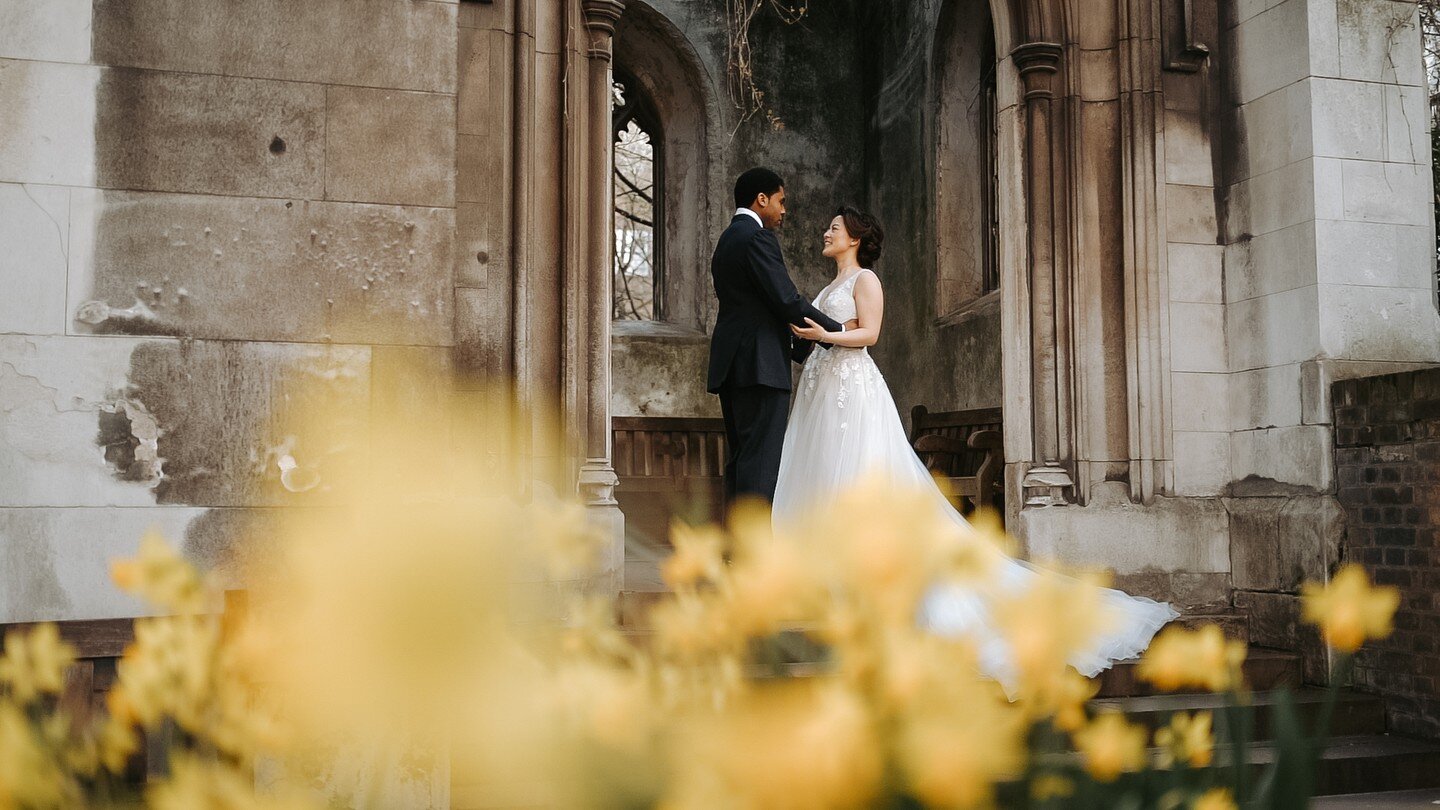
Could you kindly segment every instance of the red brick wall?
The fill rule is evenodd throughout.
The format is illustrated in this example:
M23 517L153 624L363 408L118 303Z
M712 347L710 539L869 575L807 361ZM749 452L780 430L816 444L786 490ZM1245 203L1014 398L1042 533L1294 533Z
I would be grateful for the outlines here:
M1440 650L1436 650L1440 635L1440 526L1440 368L1337 382L1332 389L1334 412L1338 497L1345 514L1346 529L1341 558L1362 564L1377 583L1399 586L1402 596L1393 635L1362 650L1356 662L1355 686L1385 696L1391 730L1440 738Z

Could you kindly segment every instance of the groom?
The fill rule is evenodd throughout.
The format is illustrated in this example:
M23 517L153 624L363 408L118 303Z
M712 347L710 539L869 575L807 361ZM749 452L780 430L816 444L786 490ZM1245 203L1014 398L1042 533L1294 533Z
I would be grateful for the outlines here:
M836 333L844 327L818 310L799 294L788 273L775 232L785 219L785 191L781 176L766 168L751 168L737 179L734 196L737 209L729 226L720 237L712 259L711 272L719 306L718 319L711 340L707 388L720 396L728 449L724 477L727 502L747 496L774 500L790 398L791 323L804 328L807 317Z

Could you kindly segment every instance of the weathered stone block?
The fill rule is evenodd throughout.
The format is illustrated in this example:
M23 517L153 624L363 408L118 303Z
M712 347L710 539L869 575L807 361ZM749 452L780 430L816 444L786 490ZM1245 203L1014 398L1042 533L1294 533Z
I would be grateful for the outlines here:
M1385 120L1385 93L1380 85L1368 83L1313 77L1307 81L1313 130L1313 149L1316 156L1364 160L1383 160L1386 152L1386 134L1384 128L1376 126L1376 122Z
M1432 284L1434 243L1428 227L1371 222L1353 222L1325 220L1314 223L1317 242L1315 253L1317 274L1321 283L1385 287L1430 288Z
M1402 163L1426 164L1429 142L1429 121L1427 91L1422 87L1398 86L1384 86L1386 149L1384 160Z
M1230 430L1229 399L1230 374L1185 373L1172 373L1173 424L1176 431L1196 431L1223 432Z
M114 618L150 615L152 608L116 588L109 579L109 563L115 559L134 556L144 533L154 528L179 548L188 524L205 513L202 508L151 508L145 509L121 508L87 509L61 508L0 508L0 623Z
M1198 244L1213 244L1217 242L1218 230L1216 222L1214 190L1207 186L1197 186L1166 184L1166 237L1168 241Z
M452 96L350 87L332 87L328 89L326 128L326 199L408 205L454 206L455 104Z
M1248 231L1253 237L1313 219L1318 215L1315 206L1316 195L1316 159L1304 159L1256 176L1244 183L1247 188L1247 203Z
M42 183L78 186L94 185L95 175L93 159L96 146L96 89L103 70L94 66L7 60L0 60L0 121L6 122L4 137L0 139L0 182Z
M92 0L48 0L42 3L31 0L0 0L0 58L11 58L53 62L87 63L90 59L91 29L90 23Z
M75 192L69 295L72 329L82 332L160 334L231 339L426 344L448 344L452 327L453 213L449 210L310 201L304 202L130 192Z
M173 191L249 196L320 198L324 193L325 125L325 89L318 85L121 69L105 70L97 91L97 128L95 160L98 185L108 188Z
M1307 42L1308 20L1306 0L1286 0L1251 18L1234 29L1237 55L1235 64L1238 101L1245 104L1310 74Z
M1229 571L1227 515L1218 499L1186 498L1160 498L1148 506L1127 503L1093 503L1087 507L1068 506L1024 509L1010 525L1016 528L1030 557L1037 560L1051 559L1074 565L1103 565L1122 575L1147 572L1223 573Z
M1225 501L1230 517L1232 576L1236 587L1249 590L1296 593L1303 581L1325 579L1338 558L1340 544L1345 532L1345 516L1338 503L1328 495L1307 497L1230 498Z
M708 338L702 334L667 334L662 324L628 324L617 322L615 335L612 340L612 381L611 402L612 414L618 416L720 417L718 398L706 391L705 371L709 352Z
M1324 426L1295 426L1235 432L1231 440L1234 483L1230 491L1236 495L1286 495L1301 491L1328 491L1332 485L1333 477L1332 451L1330 430Z
M1347 79L1424 87L1423 61L1414 56L1422 51L1416 3L1393 0L1338 0L1334 4L1337 11L1339 74Z
M1291 226L1259 234L1226 249L1225 274L1226 300L1232 303L1313 285L1316 277L1316 223L1311 219Z
M1316 285L1305 287L1232 303L1226 309L1227 344L1231 368L1235 371L1295 363L1314 358L1320 351L1319 318L1319 291Z
M512 61L512 38L503 32L462 28L459 37L459 91L457 99L457 131L463 135L479 135L503 145L509 142L511 108L508 78ZM465 9L474 8L468 4Z
M254 343L63 337L36 338L2 337L0 343L7 394L0 407L0 506L142 506L157 503L228 506L312 504L324 495L330 477L344 472L347 453L358 452L354 438L369 416L369 348ZM288 455L300 472L286 474L280 463Z
M1167 246L1168 256L1168 272L1170 300L1181 302L1219 304L1224 302L1223 265L1223 248L1219 245L1201 245L1177 243L1171 243Z
M1319 290L1321 344L1328 356L1348 359L1423 362L1440 361L1440 320L1437 316L1434 289L1405 289L1343 285L1322 285Z
M1301 397L1300 363L1237 372L1231 375L1231 424L1233 430L1242 430L1297 425L1301 423L1302 404Z
M69 233L69 188L0 184L0 253L0 279L4 279L5 289L0 298L0 333L61 334L65 332L65 286Z
M1278 169L1312 156L1312 122L1310 82L1296 81L1241 106L1237 112L1248 162L1244 176L1253 177Z
M458 371L464 376L467 387L504 380L512 372L509 285L507 278L503 284L493 284L484 289L460 288L455 290L457 313L455 321L456 361Z
M100 64L189 72L454 93L455 83L455 39L456 4L435 2L392 2L388 0L323 0L319 2L278 4L264 0L236 0L197 15L193 4L182 0L97 0L93 15L93 58Z
M1214 177L1210 139L1206 124L1206 117L1199 112L1182 112L1168 109L1165 113L1165 175L1167 183L1200 186L1214 186Z
M146 506L155 504L153 489L159 481L158 428L151 414L125 394L130 355L142 341L124 339L0 336L0 507Z
M1170 307L1171 347L1172 367L1173 371L1204 372L1223 372L1227 370L1226 361L1225 310L1222 305L1171 302Z
M1174 462L1175 494L1189 496L1211 496L1221 494L1231 478L1230 442L1228 433L1183 431L1177 430L1173 435L1175 457Z
M1344 161L1341 165L1344 219L1423 226L1429 225L1432 182L1429 167L1424 165L1359 161Z
M1294 595L1237 590L1234 597L1236 608L1248 615L1251 644L1297 651L1302 655L1304 678L1307 683L1320 684L1327 682L1330 664L1329 652L1321 640L1317 629L1301 621L1300 597Z
M458 203L456 209L456 252L455 281L457 286L483 288L488 286L490 273L507 267L508 257L509 232L507 212L499 202L477 204L473 203Z

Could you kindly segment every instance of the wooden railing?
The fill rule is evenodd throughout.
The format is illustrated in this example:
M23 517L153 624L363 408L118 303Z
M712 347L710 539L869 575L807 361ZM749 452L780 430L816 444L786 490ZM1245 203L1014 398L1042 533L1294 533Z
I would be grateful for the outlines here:
M723 420L718 418L616 417L612 419L614 468L620 480L617 498L626 517L627 531L656 543L668 542L670 522L677 516L696 523L716 519L722 514L724 495L723 476L726 448Z

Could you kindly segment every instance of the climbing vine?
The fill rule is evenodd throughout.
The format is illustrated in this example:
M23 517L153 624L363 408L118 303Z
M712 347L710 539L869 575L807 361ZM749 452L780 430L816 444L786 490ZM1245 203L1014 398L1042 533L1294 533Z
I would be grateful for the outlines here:
M787 25L798 23L808 13L808 0L725 0L728 43L728 89L731 102L741 111L740 124L761 112L775 129L783 129L783 122L766 103L765 93L756 82L749 34L752 23L758 14L768 9Z

